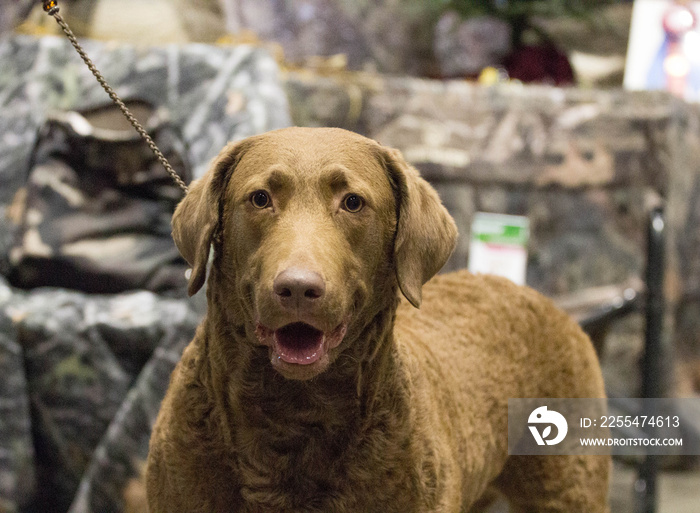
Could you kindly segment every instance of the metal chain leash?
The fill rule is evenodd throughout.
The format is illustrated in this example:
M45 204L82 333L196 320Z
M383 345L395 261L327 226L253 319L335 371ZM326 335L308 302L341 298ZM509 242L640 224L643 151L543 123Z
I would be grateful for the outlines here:
M114 90L112 89L78 42L77 38L67 24L59 14L58 0L43 0L43 8L46 13L54 18L70 41L72 45L90 70L99 83L112 100L118 107L133 127L141 136L174 181L186 194L188 191L188 187L171 165L150 136L130 111Z

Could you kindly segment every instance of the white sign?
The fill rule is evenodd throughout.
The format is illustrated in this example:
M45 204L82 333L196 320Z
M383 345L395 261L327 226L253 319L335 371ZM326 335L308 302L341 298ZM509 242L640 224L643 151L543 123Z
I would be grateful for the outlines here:
M476 213L472 225L472 229L470 241L468 270L474 273L494 274L505 277L516 283L521 285L525 284L527 259L527 244L529 236L529 221L526 217L485 213Z

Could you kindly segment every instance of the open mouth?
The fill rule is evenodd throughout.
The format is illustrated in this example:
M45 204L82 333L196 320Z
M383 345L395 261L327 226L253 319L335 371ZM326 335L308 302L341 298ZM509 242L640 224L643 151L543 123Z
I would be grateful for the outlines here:
M303 322L297 322L287 325L275 331L273 336L274 348L279 358L288 363L294 363L303 365L313 363L319 359L324 352L324 333L321 331Z
M257 325L256 332L258 338L261 343L270 347L272 351L272 363L280 362L299 365L310 365L320 361L327 355L328 351L340 345L347 330L347 322L342 323L330 332L325 332L305 322L293 322L273 331L260 324Z

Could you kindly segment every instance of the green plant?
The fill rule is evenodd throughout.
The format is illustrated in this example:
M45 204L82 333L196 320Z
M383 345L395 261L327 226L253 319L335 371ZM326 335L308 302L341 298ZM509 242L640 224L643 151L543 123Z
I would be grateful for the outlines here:
M527 30L533 30L546 39L532 22L534 17L574 17L579 18L583 21L592 21L592 13L596 8L620 2L615 0L484 0L480 1L470 0L432 0L433 2L441 4L445 10L453 10L464 18L489 15L503 19L513 27L513 41L516 45L521 42L523 33Z
M485 0L480 2L472 0L436 0L444 4L446 8L452 9L465 17L469 17L481 15L491 15L511 20L524 17L541 16L586 16L591 10L601 6L617 3L613 0Z

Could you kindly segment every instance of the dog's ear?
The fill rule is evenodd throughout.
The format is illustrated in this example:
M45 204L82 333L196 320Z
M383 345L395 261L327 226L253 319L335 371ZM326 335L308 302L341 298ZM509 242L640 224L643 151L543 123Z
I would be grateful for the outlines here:
M246 142L229 143L222 151L221 151L203 177L191 183L186 197L178 204L172 219L172 236L181 254L192 268L188 286L188 295L193 296L202 286L206 278L206 271L211 244L219 229L219 213L221 198L233 170L243 154Z
M457 229L454 221L442 204L436 191L419 175L417 170L408 164L398 150L382 147L383 161L393 187L397 206L397 225L394 246L394 256L396 276L401 292L414 307L420 308L422 296L422 286L443 267L455 248L457 236Z

